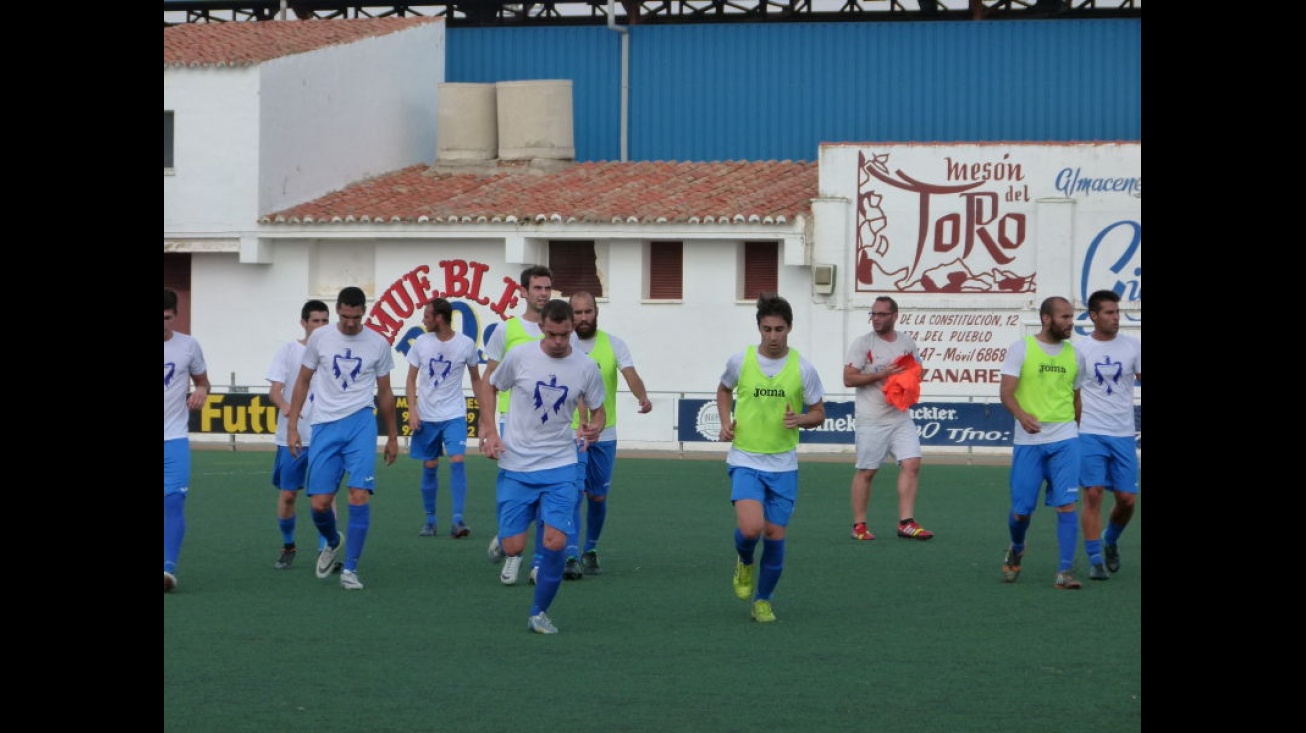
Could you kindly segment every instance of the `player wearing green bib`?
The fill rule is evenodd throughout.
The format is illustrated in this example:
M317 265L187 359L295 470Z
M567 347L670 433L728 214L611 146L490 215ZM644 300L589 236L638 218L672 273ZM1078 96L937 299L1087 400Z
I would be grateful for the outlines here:
M1080 445L1077 425L1081 412L1080 389L1083 379L1074 348L1069 341L1074 325L1074 308L1064 297L1045 298L1040 308L1041 331L1035 336L1026 336L1009 347L1001 371L1000 400L1015 418L1010 484L1011 506L1007 521L1011 540L1003 564L1004 582L1016 582L1021 571L1027 533L1041 490L1046 482L1045 505L1055 508L1057 519L1058 565L1053 587L1060 589L1080 589L1082 585L1071 572L1078 539L1079 520L1077 510L1079 491Z
M638 402L640 415L653 409L644 384L636 369L629 348L621 338L597 327L598 307L593 295L587 292L577 292L570 297L575 319L576 348L597 363L604 382L606 397L604 405L606 423L598 440L579 455L586 505L585 540L582 553L579 545L580 523L580 502L577 506L576 533L568 537L567 550L568 556L563 579L575 580L587 575L598 575L602 572L598 558L597 547L607 515L607 499L610 491L617 450L617 376L622 376ZM573 429L579 428L579 414L573 418Z
M760 295L755 313L761 343L729 357L715 395L721 427L720 440L733 443L726 457L737 524L734 536L737 556L733 585L737 599L752 600L751 619L765 624L777 620L770 602L784 568L785 534L797 500L799 429L819 427L825 421L824 390L818 373L812 364L787 344L793 318L791 305L776 293ZM763 546L760 562L755 563L755 549L760 540Z

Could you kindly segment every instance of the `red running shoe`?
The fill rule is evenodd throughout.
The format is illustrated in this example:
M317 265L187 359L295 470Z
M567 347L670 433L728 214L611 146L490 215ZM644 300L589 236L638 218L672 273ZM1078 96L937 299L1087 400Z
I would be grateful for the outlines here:
M897 534L900 538L920 540L928 540L934 538L934 533L924 529L913 520L905 524L900 524L897 530Z
M851 535L851 539L862 541L871 541L876 539L875 535L871 533L866 524L864 522L854 524Z

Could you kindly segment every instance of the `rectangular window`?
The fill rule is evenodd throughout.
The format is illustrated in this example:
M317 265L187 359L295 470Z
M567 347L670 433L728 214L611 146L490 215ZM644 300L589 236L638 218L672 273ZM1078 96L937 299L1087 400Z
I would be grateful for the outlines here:
M549 259L548 266L552 272L552 287L565 298L582 291L588 292L596 298L604 297L603 288L598 273L594 241L550 241L549 246Z
M173 168L174 160L174 112L165 110L164 113L164 169L168 170Z
M649 258L648 263L649 271L648 300L683 300L683 243L678 241L654 241L649 243Z
M778 278L779 248L777 242L744 242L744 265L743 300L755 300L762 292L778 292Z
M180 332L191 334L191 313L190 304L192 257L191 253L169 253L165 252L163 256L164 263L163 278L164 287L173 289L178 295L178 313L173 322L173 329Z

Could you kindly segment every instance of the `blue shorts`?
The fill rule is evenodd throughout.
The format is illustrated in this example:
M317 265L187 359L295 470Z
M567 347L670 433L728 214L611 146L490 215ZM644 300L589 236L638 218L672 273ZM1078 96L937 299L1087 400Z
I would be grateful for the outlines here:
M1080 434L1081 461L1080 484L1086 487L1102 486L1114 491L1134 494L1138 493L1138 464L1135 438L1131 436L1122 437L1091 434Z
M1028 517L1035 510L1040 490L1046 480L1047 486L1045 506L1058 507L1074 504L1079 496L1080 444L1078 437L1046 444L1014 446L1010 478L1011 507L1014 514Z
M585 451L578 452L578 462L582 469L581 473L583 492L595 497L606 497L609 492L616 454L617 441L613 440L590 444Z
M177 438L164 441L164 465L163 469L164 483L164 497L176 493L187 494L191 471L191 458L188 438Z
M540 518L546 524L568 534L575 533L574 512L581 492L575 465L565 465L557 468L526 472L499 470L496 487L499 533L500 537L509 537L524 533Z
M731 479L731 503L741 500L756 500L763 504L765 520L772 524L784 527L788 525L795 507L798 484L798 471L769 472L738 466L728 466L728 473Z
M426 461L438 459L441 455L458 456L466 454L467 423L466 416L449 420L436 422L421 422L417 431L410 436L409 455L414 459Z
M298 491L304 487L308 464L308 450L301 451L299 457L295 459L288 446L277 445L271 479L273 488L283 491Z
M312 442L308 450L307 495L332 494L337 493L342 475L348 473L348 486L374 493L378 429L373 409L368 407L339 420L314 425Z

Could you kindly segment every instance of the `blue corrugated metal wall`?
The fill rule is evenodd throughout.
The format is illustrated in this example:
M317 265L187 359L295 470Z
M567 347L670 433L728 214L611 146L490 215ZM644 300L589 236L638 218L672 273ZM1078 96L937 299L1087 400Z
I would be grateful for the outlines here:
M816 160L820 142L1050 141L1141 140L1141 19L731 24L630 26L630 97L628 151L630 160ZM538 79L572 79L575 147L577 161L620 159L620 34L601 26L512 28L449 28L446 80L477 83Z

